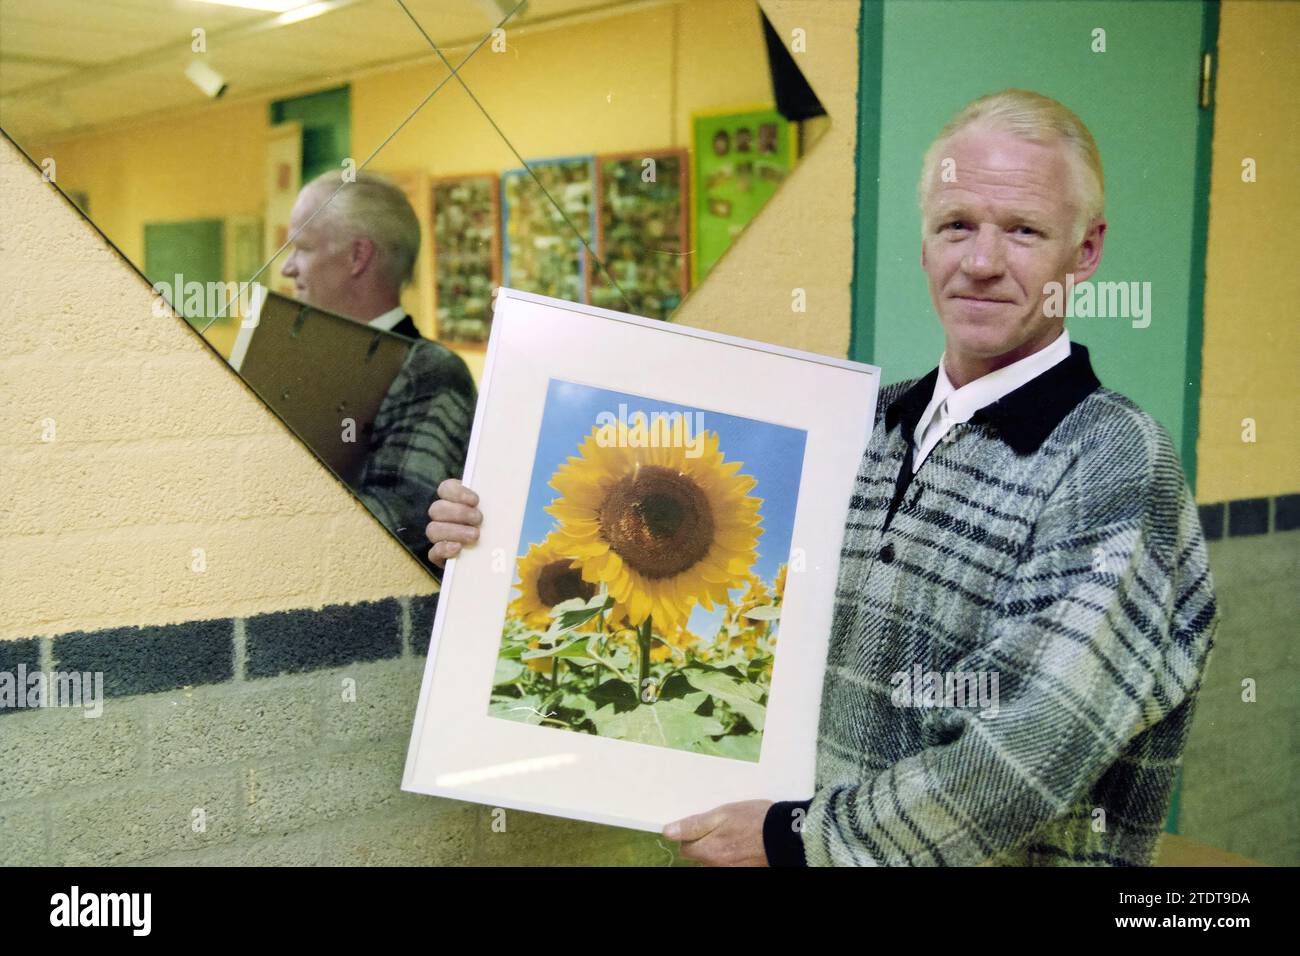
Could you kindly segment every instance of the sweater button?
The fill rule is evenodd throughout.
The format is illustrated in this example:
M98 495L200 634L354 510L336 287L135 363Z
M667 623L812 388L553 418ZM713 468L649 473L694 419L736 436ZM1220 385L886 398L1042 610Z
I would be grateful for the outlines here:
M891 563L894 559L895 553L894 544L888 543L883 547L879 553L879 558L882 563L887 564Z

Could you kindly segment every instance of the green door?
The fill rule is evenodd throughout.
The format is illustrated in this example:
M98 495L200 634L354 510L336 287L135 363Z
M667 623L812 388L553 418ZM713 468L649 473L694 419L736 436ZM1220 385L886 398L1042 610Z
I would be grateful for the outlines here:
M204 328L208 320L221 313L222 307L218 307L208 316L208 284L222 282L224 275L223 220L218 219L197 219L167 223L146 223L144 227L144 271L150 283L156 286L160 283L172 291L169 300L172 307L197 329ZM212 299L213 304L221 300L223 293L219 289ZM199 293L191 283L201 283L203 292ZM178 276L182 288L176 288Z
M1101 383L1129 396L1169 429L1193 483L1200 377L1201 319L1211 113L1199 103L1202 50L1213 50L1218 7L1191 0L1134 3L1069 0L934 2L930 0L865 0L863 5L857 241L851 357L882 365L885 383L922 375L937 364L944 342L919 262L920 228L916 191L922 155L943 124L970 99L1009 87L1026 88L1057 99L1081 117L1098 141L1104 165L1108 227L1101 266L1092 282L1139 283L1127 289L1149 293L1149 316L1137 315L1130 302L1129 317L1076 317L1065 320L1072 340L1088 345Z

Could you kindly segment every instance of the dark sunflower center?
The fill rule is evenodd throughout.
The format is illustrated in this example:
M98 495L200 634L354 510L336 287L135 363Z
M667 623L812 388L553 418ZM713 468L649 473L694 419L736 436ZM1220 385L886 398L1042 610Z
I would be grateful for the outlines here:
M676 498L661 494L650 494L644 499L640 507L642 517L648 532L657 539L671 538L681 527L685 513L683 506Z
M570 560L558 560L549 563L540 571L537 583L537 592L540 602L550 608L565 601L578 597L588 600L596 594L595 585L582 580L579 570L569 568Z
M613 485L600 510L601 531L614 552L633 569L651 579L670 577L691 568L705 556L713 542L715 523L704 491L688 477L666 467L647 465Z

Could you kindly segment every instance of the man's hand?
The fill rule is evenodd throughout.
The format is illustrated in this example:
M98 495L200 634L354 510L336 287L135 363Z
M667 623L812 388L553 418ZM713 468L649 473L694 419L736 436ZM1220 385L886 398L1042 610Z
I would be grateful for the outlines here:
M478 540L482 514L477 507L479 499L477 494L463 485L461 481L455 478L444 480L438 487L439 498L432 503L428 510L429 522L425 530L426 537L433 545L428 554L430 561L441 568L448 559L459 554L464 544L471 544Z
M773 801L753 800L723 805L711 811L668 824L662 834L668 839L681 842L681 854L683 858L697 861L710 866L768 866L763 840L763 823Z

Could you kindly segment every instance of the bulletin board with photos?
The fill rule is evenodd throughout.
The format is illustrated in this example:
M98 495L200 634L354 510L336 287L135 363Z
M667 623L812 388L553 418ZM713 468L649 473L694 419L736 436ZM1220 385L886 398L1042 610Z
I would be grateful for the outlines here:
M797 157L797 128L771 107L736 112L696 114L693 121L694 167L694 200L693 283L699 283L750 221L760 212L791 172Z
M608 272L595 270L591 279L590 304L629 312L651 318L667 319L678 306L689 289L689 167L687 150L667 149L597 156L597 251Z
M596 229L594 195L596 157L589 155L532 161L527 169L508 170L502 176L502 236L502 285L575 302L587 302L590 267L587 250L594 242Z
M501 283L500 180L495 173L440 178L433 182L433 212L435 291L435 308L438 338L444 341L465 344L483 344L488 338L492 312L492 289Z

